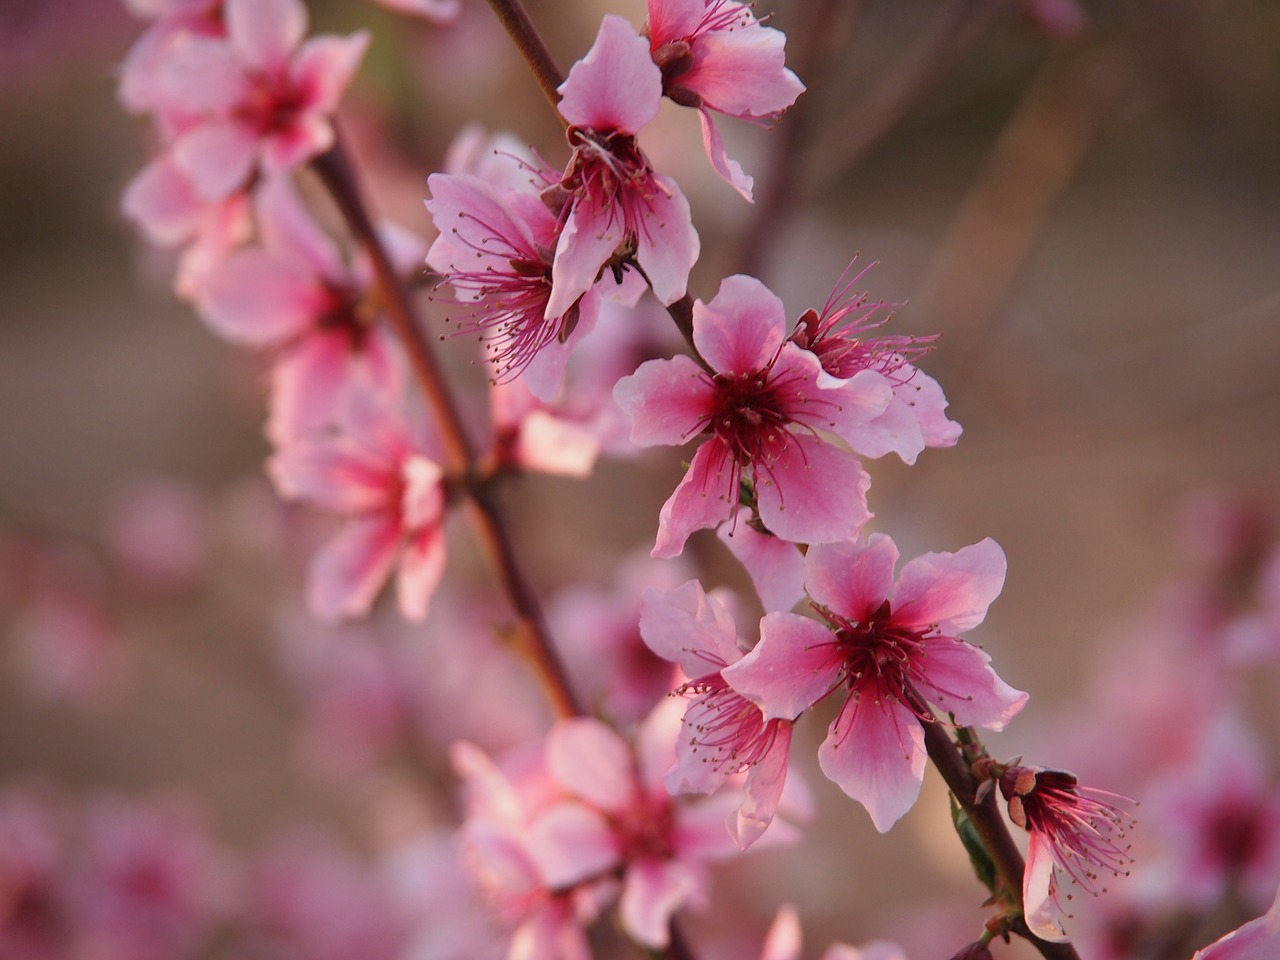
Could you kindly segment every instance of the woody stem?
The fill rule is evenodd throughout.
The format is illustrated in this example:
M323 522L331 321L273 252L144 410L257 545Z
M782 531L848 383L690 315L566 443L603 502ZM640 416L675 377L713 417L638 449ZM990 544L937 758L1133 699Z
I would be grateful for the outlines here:
M554 108L558 108L560 97L558 87L563 83L564 77L555 62L546 44L529 17L520 0L488 0L490 6L528 64L544 95Z

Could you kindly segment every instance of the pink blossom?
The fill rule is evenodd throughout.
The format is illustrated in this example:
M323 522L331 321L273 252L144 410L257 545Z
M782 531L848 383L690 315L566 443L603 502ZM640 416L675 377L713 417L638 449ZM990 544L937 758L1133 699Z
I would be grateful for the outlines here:
M64 840L50 798L32 789L14 788L0 794L0 883L0 955L31 960L59 960L66 956L67 919Z
M662 592L652 589L645 592L639 627L644 640L657 654L679 664L688 681L675 690L689 699L676 745L676 763L664 780L671 793L710 793L725 785L727 778L746 771L743 804L728 817L728 828L736 843L744 849L761 836L774 818L785 782L793 722L764 716L761 709L727 684L721 671L742 658L745 651L729 612L717 598L706 594L697 580L691 580L678 588Z
M186 36L180 55L166 58L155 79L161 112L195 118L176 133L172 146L174 160L187 173L198 195L208 201L219 200L245 188L260 161L267 170L290 170L328 148L335 139L330 117L364 53L370 37L362 32L345 37L323 36L302 42L307 29L307 10L300 0L226 0L224 7L225 37Z
M308 603L315 616L327 621L366 614L394 568L400 610L407 619L422 620L445 567L445 546L442 525L445 508L445 491L438 442L422 417L409 413L405 399L375 383L347 390L339 402L333 431L288 438L268 463L268 471L282 497L309 501L345 519L338 533L313 557L308 573Z
M1062 926L1064 910L1056 871L1062 871L1074 884L1096 896L1100 870L1116 876L1128 875L1128 866L1132 860L1127 846L1121 846L1133 821L1122 809L1130 802L1126 798L1079 785L1076 776L1062 771L1012 765L1003 771L998 785L1008 804L1010 820L1030 833L1023 885L1024 916L1029 927L1039 938L1055 942L1068 939Z
M561 88L560 112L569 125L568 137L573 153L559 185L548 195L568 198L552 266L553 289L544 314L549 318L562 317L596 282L605 266L619 271L632 260L644 273L658 299L669 305L684 296L689 273L699 254L699 240L692 226L688 203L673 180L654 172L635 139L636 132L656 116L662 93L661 73L650 58L648 45L624 19L605 15L592 50L572 68Z
M894 582L898 550L887 536L876 534L865 544L845 543L811 547L806 557L808 591L825 623L787 613L771 613L762 620L760 644L722 674L732 687L761 705L767 718L792 719L836 689L844 688L844 702L818 754L822 771L868 810L877 829L884 832L915 803L922 779L925 757L921 724L952 716L956 724L1001 729L1023 706L1028 696L1007 686L991 669L987 653L959 639L960 634L978 625L1003 584L1006 562L1000 547L988 539L955 553L925 554L908 562Z
M1280 891L1267 914L1250 921L1206 947L1197 951L1192 960L1270 960L1280 954Z
M659 950L669 943L669 920L680 907L704 905L709 887L707 861L732 855L736 851L723 824L724 804L710 800L676 804L663 785L663 775L670 764L676 717L662 704L644 723L633 747L616 732L593 718L559 720L546 739L546 762L549 775L567 797L543 811L530 825L530 849L541 873L551 888L569 887L619 870L621 874L620 919L624 930L640 944Z
M761 955L761 960L797 960L801 957L802 934L798 915L792 906L784 905L779 911L766 936ZM890 941L880 940L864 945L861 949L840 943L833 944L822 954L822 960L906 960L906 955L898 945Z
M683 443L699 433L709 435L694 454L689 471L662 508L654 557L679 555L689 534L733 516L744 480L751 483L761 519L769 530L786 540L813 544L853 538L870 515L865 502L870 481L855 455L826 441L819 430L842 434L883 411L892 391L878 374L868 372L837 382L825 374L816 356L785 340L786 312L777 297L756 279L740 275L727 278L711 303L693 303L693 339L708 371L686 356L648 362L618 383L614 395L633 420L632 441L642 446Z
M387 8L399 12L419 16L427 20L440 24L447 24L455 21L461 10L461 0L370 0Z
M805 572L804 557L795 544L758 529L749 508L740 508L731 520L721 524L717 531L718 537L746 570L766 611L789 610L805 596L804 585Z
M649 0L646 33L649 37L652 57L661 70L663 93L677 103L700 110L705 149L715 171L750 201L753 179L742 172L740 165L727 157L723 143L709 112L714 111L745 119L774 117L793 104L805 87L784 64L785 36L779 31L765 26L753 16L749 4L723 0Z
M106 526L108 546L119 566L142 584L155 591L169 591L192 585L200 573L208 552L206 508L199 494L190 486L174 479L158 477L138 478L117 491L108 503Z
M587 287L555 313L547 309L553 292L552 259L558 236L558 220L532 187L518 190L495 185L469 174L433 174L428 181L433 198L426 202L440 233L427 255L427 265L443 274L470 312L451 315L459 334L478 333L487 343L487 357L500 383L524 372L530 389L541 399L551 399L559 388L570 347L594 325L599 307L598 293Z
M856 452L874 459L892 452L911 465L925 447L949 447L955 444L961 432L960 426L945 416L947 401L938 383L913 366L913 362L931 349L937 337L884 336L874 332L889 319L876 316L887 305L882 301L868 305L868 295L854 287L870 268L865 268L846 283L843 275L820 312L809 309L802 315L789 339L815 354L828 374L842 380L878 373L891 388L891 399L880 414L864 422L856 423L840 434Z
M334 242L314 223L287 176L271 176L255 192L254 201L261 246L241 248L210 268L198 285L197 302L205 321L224 338L249 346L283 348L272 369L272 388L268 433L276 440L326 426L348 378L361 376L395 387L400 375L397 349L386 332L376 325L379 303L369 262L362 254L348 266ZM380 229L393 263L407 275L420 260L423 250L416 238L390 223Z

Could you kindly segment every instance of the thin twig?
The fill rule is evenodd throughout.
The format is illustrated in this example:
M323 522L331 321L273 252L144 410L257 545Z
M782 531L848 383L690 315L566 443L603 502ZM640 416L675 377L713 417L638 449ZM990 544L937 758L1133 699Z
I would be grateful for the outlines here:
M490 6L510 36L532 71L543 93L559 116L558 106L560 99L559 88L565 77L556 64L548 48L519 0L488 0Z

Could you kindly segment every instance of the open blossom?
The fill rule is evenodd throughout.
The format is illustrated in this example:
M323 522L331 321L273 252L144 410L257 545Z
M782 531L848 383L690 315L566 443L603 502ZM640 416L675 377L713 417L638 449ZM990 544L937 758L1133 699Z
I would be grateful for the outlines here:
M866 268L845 283L843 276L820 311L808 310L802 315L789 339L815 354L828 374L844 381L870 370L883 376L892 388L891 398L883 412L843 435L857 453L874 458L893 452L910 465L925 447L953 447L962 431L959 425L945 417L947 402L939 383L916 368L912 363L931 348L937 336L916 337L883 335L876 332L886 319L878 316L885 303L869 303L868 295L854 287L870 268Z
M409 620L422 620L445 567L444 529L445 494L438 441L422 419L413 418L403 398L375 384L358 384L347 390L339 402L333 430L289 437L268 463L268 470L279 492L287 498L305 500L346 519L341 529L313 558L308 572L307 598L313 614L325 620L364 615L394 569L400 610Z
M731 616L722 603L705 593L697 580L692 580L673 590L661 592L651 589L645 593L640 622L641 635L656 653L679 664L688 681L676 690L690 699L676 745L676 764L665 778L668 789L675 793L693 792L710 793L725 785L729 777L746 771L743 804L728 817L729 832L744 849L761 836L774 818L785 782L793 722L764 716L760 707L732 688L721 674L725 667L740 660L744 652Z
M692 225L688 203L673 179L656 173L636 141L636 133L657 115L662 95L661 73L650 58L648 45L624 19L607 14L589 54L574 65L560 89L559 110L569 125L568 137L573 153L559 185L547 193L567 198L552 267L553 288L544 313L549 318L563 316L580 297L594 286L602 270L634 261L644 273L658 299L669 305L684 296L690 271L699 254L699 239Z
M634 374L619 381L614 395L633 420L632 441L642 446L683 443L702 433L706 435L682 481L662 508L654 557L677 556L692 531L714 526L735 513L743 480L751 480L759 513L767 528L787 541L815 543L852 539L870 516L865 500L870 481L855 455L825 440L819 430L842 436L884 410L892 390L879 374L867 370L844 382L826 376L816 356L785 339L786 316L782 302L757 279L739 275L725 279L713 301L693 304L693 341L709 372L687 356L645 362Z
M700 111L705 149L715 171L750 201L753 181L736 162L727 157L723 142L711 116L711 111L747 119L774 117L792 105L805 87L784 64L785 35L754 18L749 4L723 0L649 0L647 29L653 60L661 69L664 94L680 104Z
M953 553L926 554L907 562L894 583L898 549L887 536L875 534L865 544L847 543L812 546L806 555L807 589L825 623L788 613L769 613L762 622L759 645L722 673L734 689L761 705L767 718L793 719L833 691L843 690L845 699L818 753L822 771L868 810L877 829L884 832L915 803L926 760L922 724L953 716L956 723L999 730L1022 708L1028 696L1010 687L993 672L988 654L958 637L980 623L1003 585L1006 558L990 538Z
M180 52L166 57L154 77L157 92L145 100L156 105L159 113L173 119L172 157L190 178L197 194L206 201L220 200L246 187L259 162L268 170L290 170L328 148L335 139L330 117L361 59L370 37L361 31L347 37L325 36L302 42L307 29L307 11L301 0L226 0L223 10L225 36L184 35Z
M1030 834L1023 886L1024 914L1029 928L1041 939L1059 942L1068 939L1062 927L1063 909L1056 870L1060 870L1082 889L1097 895L1101 871L1117 876L1127 875L1131 858L1123 841L1133 821L1123 808L1130 801L1119 796L1079 785L1076 777L1067 772L1012 765L1004 770L998 784L1008 804L1010 819Z

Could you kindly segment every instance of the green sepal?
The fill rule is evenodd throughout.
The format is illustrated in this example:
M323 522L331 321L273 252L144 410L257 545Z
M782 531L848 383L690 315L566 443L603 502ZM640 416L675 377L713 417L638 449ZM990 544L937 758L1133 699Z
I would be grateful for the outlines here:
M996 897L998 878L996 867L972 822L953 795L948 793L953 825L968 855L971 865L978 880Z

